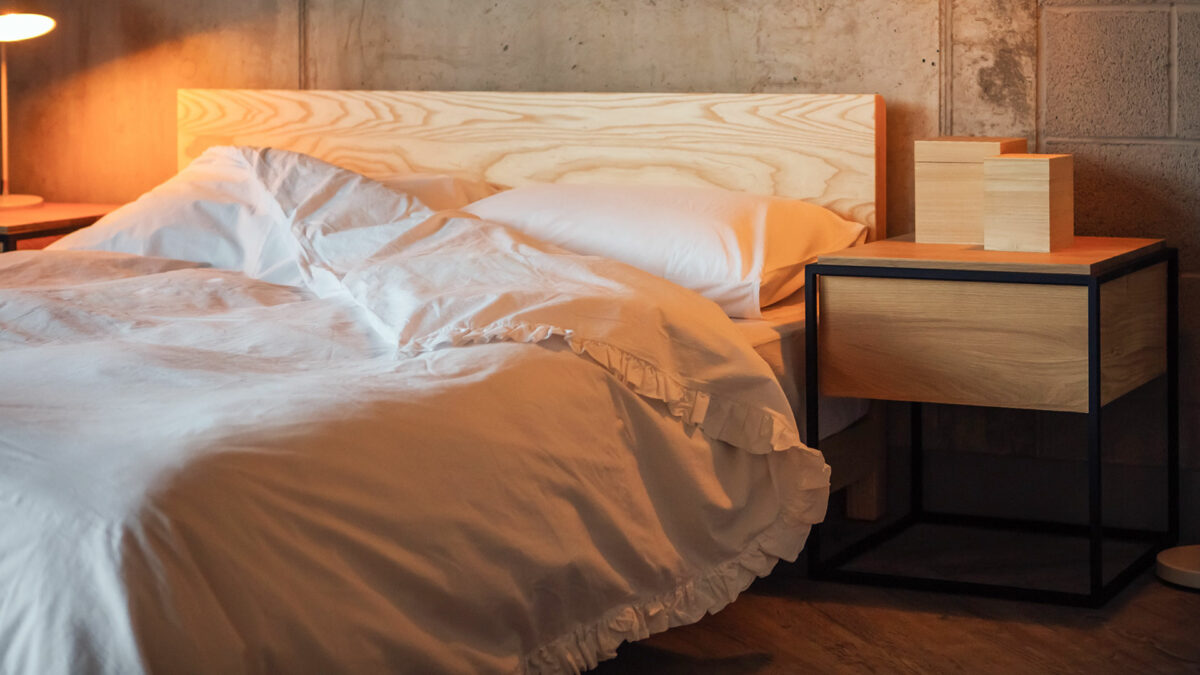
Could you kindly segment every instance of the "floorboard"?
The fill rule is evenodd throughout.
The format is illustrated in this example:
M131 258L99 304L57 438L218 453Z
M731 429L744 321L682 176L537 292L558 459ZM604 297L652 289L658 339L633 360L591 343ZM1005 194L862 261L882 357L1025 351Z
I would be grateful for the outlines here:
M760 581L724 610L693 625L677 628L634 644L622 645L617 658L603 663L593 673L601 675L628 673L737 675L799 673L1200 673L1200 593L1165 585L1148 572L1103 608L1089 609L811 581L785 568Z

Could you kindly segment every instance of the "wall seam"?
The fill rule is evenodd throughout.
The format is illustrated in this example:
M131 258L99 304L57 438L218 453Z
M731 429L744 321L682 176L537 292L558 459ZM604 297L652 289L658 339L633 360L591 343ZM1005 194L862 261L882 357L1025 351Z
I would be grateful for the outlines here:
M940 82L939 93L939 134L944 136L953 135L954 130L953 115L953 0L940 0L939 13L939 58L940 62L939 75Z
M1044 138L1045 143L1088 143L1106 145L1133 145L1137 144L1152 145L1162 145L1185 146L1191 147L1200 146L1200 139L1173 137L1119 137L1087 136L1055 136Z
M1045 152L1044 130L1048 113L1047 102L1046 72L1047 66L1044 52L1046 43L1045 10L1039 1L1037 11L1037 20L1035 46L1035 104L1034 147L1036 152Z
M1175 21L1173 25L1175 29L1175 48L1173 52L1175 70L1174 74L1175 78L1174 84L1175 108L1176 116L1175 121L1177 125L1174 129L1176 137L1182 140L1189 139L1195 139L1200 135L1195 128L1195 112L1190 116L1191 128L1182 129L1178 126L1179 100L1180 89L1178 83L1181 47L1179 43L1179 29L1180 21L1183 15L1195 16L1200 15L1200 5L1188 5L1180 6L1176 5L1175 10ZM1186 39L1194 41L1195 37L1190 31Z
M1121 5L1059 6L1053 7L1045 7L1043 10L1054 13L1067 13L1072 14L1118 12L1136 13L1153 12L1158 12L1169 10L1175 6L1173 3L1142 3L1144 4L1132 5L1127 4Z
M1170 9L1169 36L1169 72L1168 85L1169 107L1169 134L1173 137L1179 136L1178 125L1178 80L1179 72L1178 23L1179 17L1177 8L1173 3Z
M308 41L308 0L297 0L298 8L298 88L302 90L310 88L309 76Z

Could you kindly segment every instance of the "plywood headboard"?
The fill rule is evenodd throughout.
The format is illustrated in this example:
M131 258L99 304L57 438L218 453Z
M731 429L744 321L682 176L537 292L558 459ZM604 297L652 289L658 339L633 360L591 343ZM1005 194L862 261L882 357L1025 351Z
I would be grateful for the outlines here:
M535 182L589 182L711 185L730 189L810 200L871 228L873 239L885 237L884 164L885 115L882 98L876 95L576 93L263 90L182 89L178 93L178 160L181 168L210 146L234 144L274 147L303 152L372 177L409 171L461 174L511 186Z

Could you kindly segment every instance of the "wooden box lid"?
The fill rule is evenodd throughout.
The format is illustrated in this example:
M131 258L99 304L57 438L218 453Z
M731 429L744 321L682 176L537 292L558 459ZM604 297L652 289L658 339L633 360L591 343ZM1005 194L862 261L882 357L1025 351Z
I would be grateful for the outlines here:
M962 137L946 136L930 139L918 140L914 142L915 162L953 163L979 163L988 157L1011 153L1024 153L1027 149L1027 142L1025 138L1007 137Z

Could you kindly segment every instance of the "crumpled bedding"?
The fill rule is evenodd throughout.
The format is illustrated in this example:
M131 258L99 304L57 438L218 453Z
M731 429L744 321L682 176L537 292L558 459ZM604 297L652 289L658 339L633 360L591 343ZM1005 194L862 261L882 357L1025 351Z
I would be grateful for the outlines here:
M271 283L246 268L220 269L207 262L74 247L0 254L0 673L276 672L579 672L614 654L617 645L715 613L781 559L794 559L828 498L828 469L819 453L801 445L788 403L769 370L714 304L689 291L612 261L573 255L484 221L452 213L433 215L406 202L390 217L375 188L308 157L246 148L216 148L205 159L266 176L236 208L274 214L269 236L293 238L264 248L296 256L253 266L295 276L294 283ZM170 192L188 198L183 173ZM105 227L122 227L120 210Z

